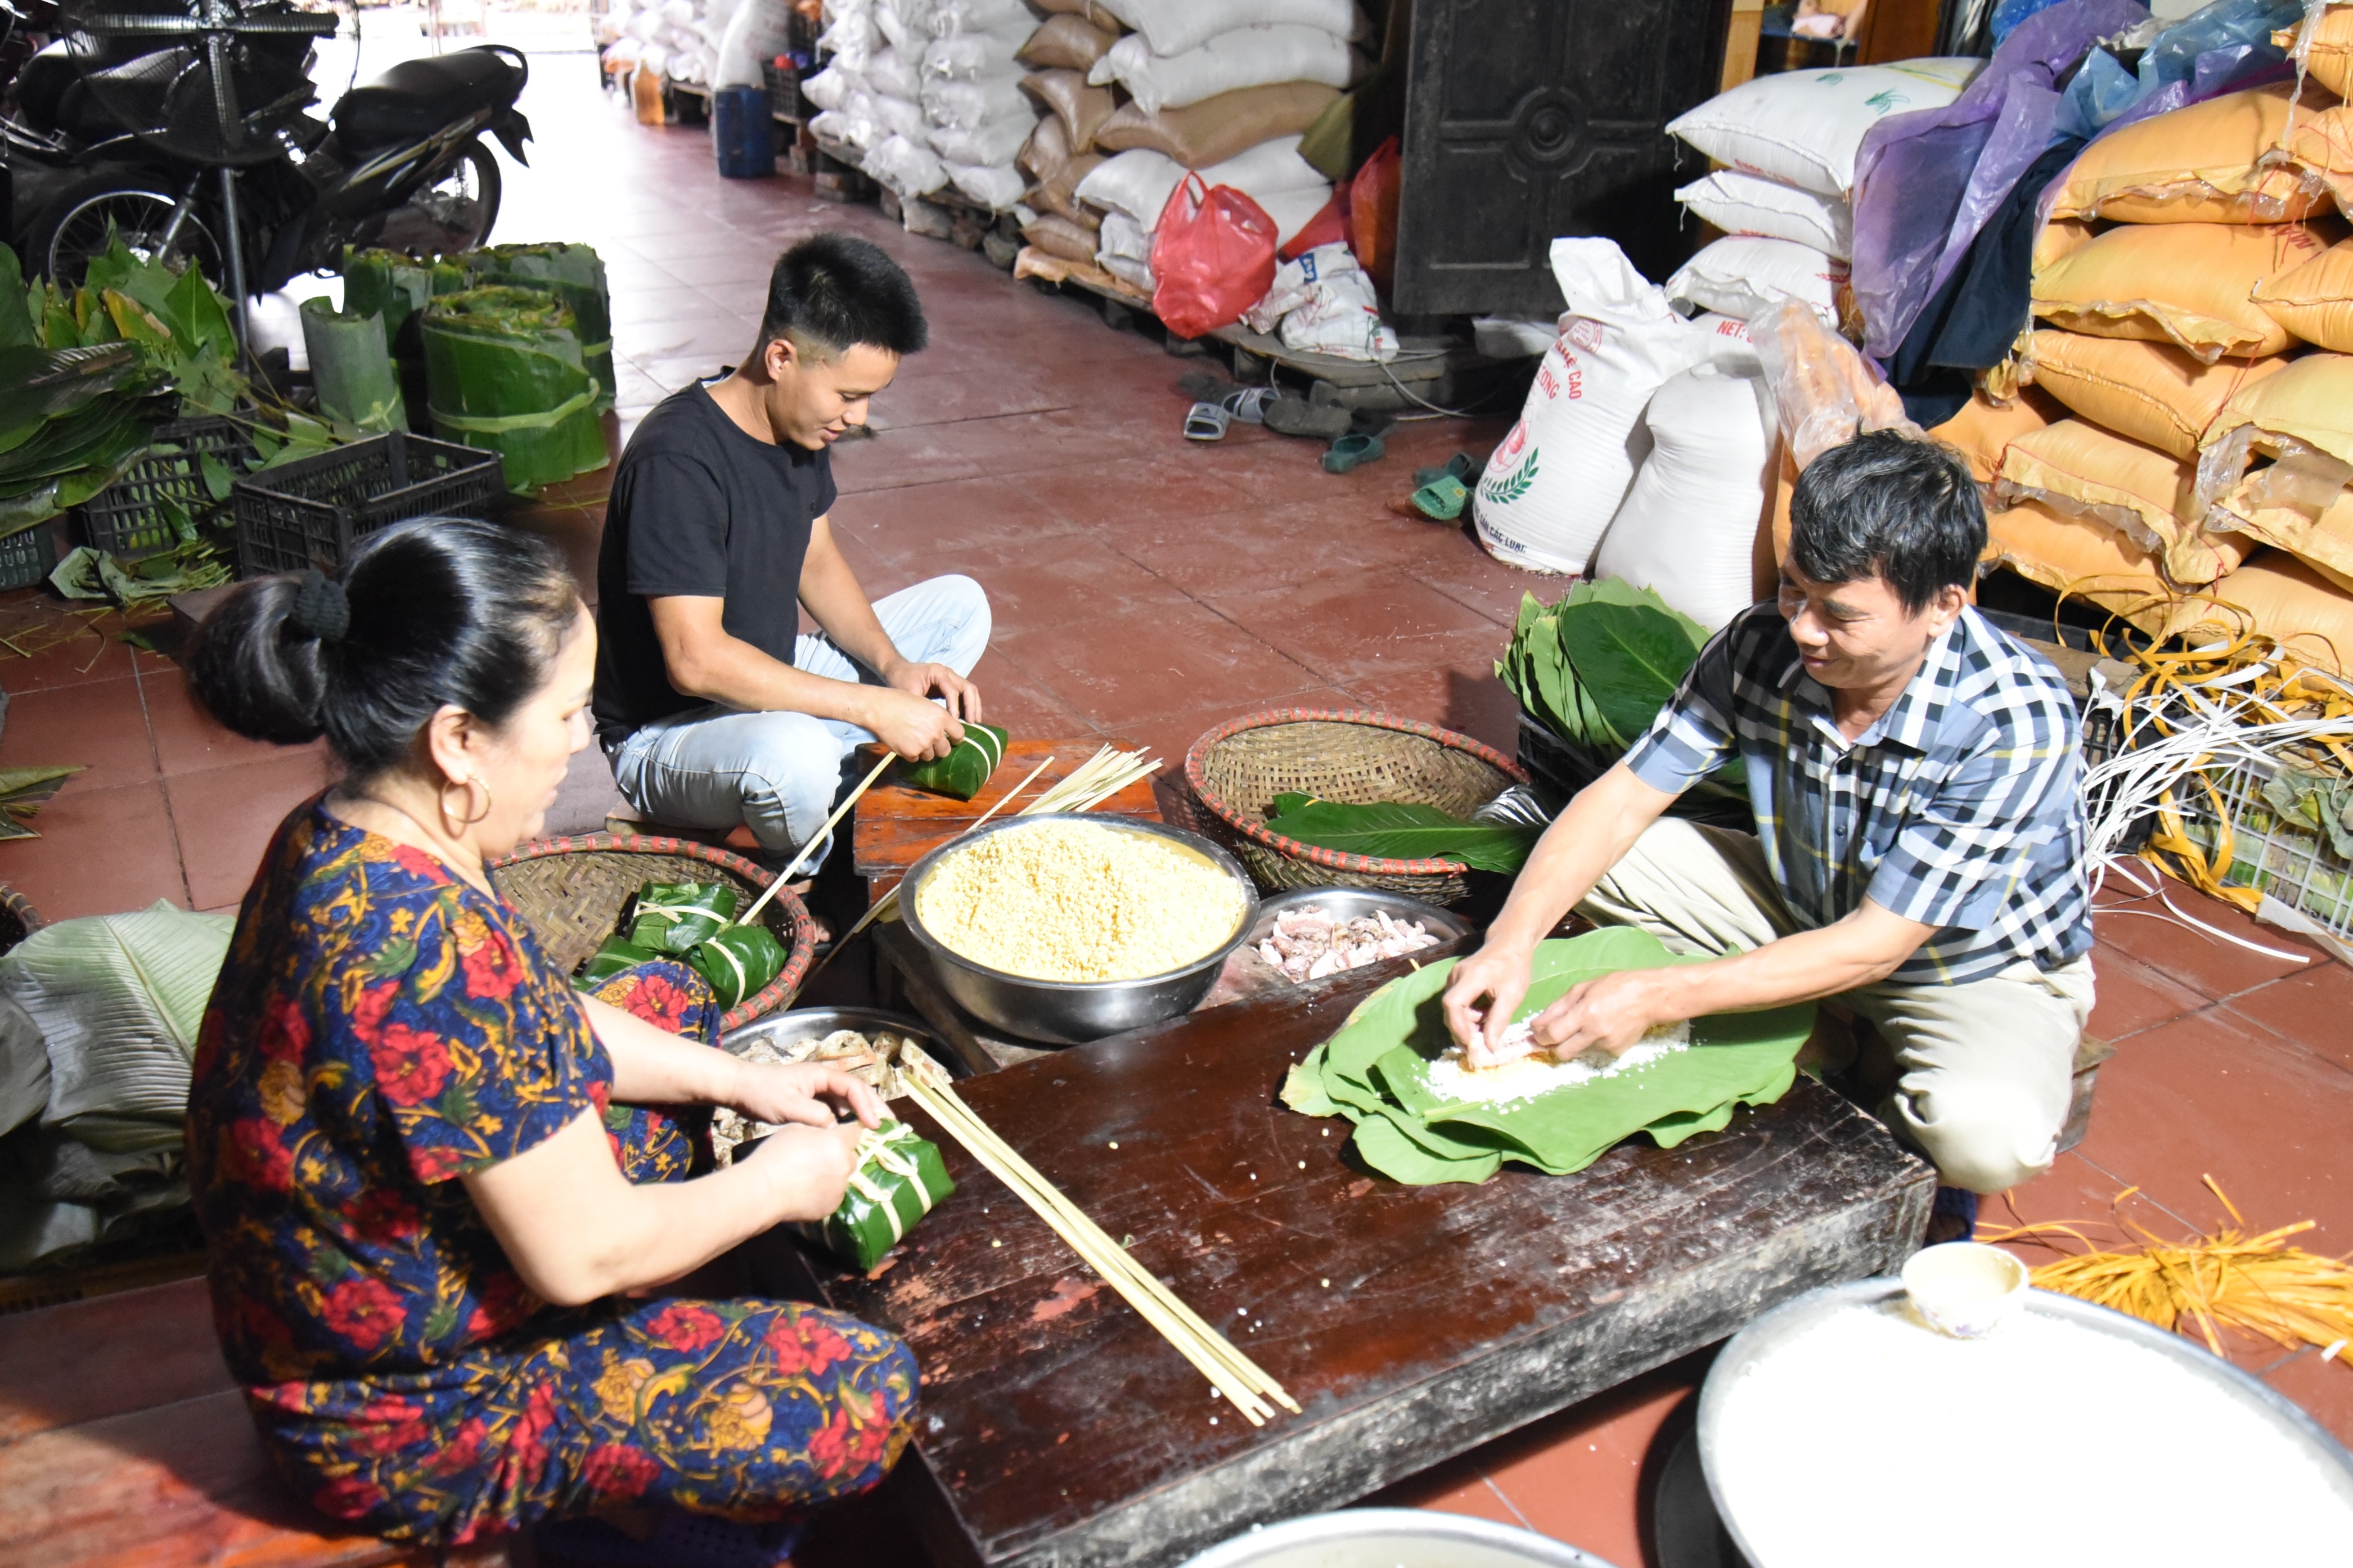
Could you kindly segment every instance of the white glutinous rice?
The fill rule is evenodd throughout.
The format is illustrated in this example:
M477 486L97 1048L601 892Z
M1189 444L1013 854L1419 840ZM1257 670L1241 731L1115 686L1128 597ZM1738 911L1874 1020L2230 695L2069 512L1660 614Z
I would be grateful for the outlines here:
M1709 1472L1760 1568L2076 1568L2126 1563L2140 1568L2212 1568L2216 1563L2341 1563L2353 1557L2353 1502L2310 1450L2221 1389L2162 1353L2030 1309L1982 1341L1948 1339L1920 1324L1902 1297L1831 1312L1725 1388Z
M1451 1047L1429 1068L1428 1089L1438 1098L1457 1102L1496 1103L1526 1100L1558 1089L1639 1070L1691 1045L1691 1027L1687 1021L1653 1026L1634 1046L1614 1059L1598 1049L1568 1061L1561 1061L1541 1047L1494 1068L1469 1068L1459 1046ZM1507 1028L1502 1044L1511 1047L1530 1039L1533 1024L1525 1020Z

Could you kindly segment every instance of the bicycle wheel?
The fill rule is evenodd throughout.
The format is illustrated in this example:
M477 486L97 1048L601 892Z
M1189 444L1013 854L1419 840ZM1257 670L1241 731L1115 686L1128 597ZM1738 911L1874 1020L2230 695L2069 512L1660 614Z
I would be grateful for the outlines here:
M414 193L406 203L387 215L378 245L413 255L448 255L486 244L498 216L502 190L499 168L492 153L478 141L467 144L457 159L438 178Z
M38 227L26 251L52 280L68 289L81 284L90 261L104 252L112 238L117 237L138 259L191 263L217 286L223 270L218 245L200 216L191 212L174 232L172 222L177 205L174 196L132 184L100 179L70 189L53 205L54 217Z

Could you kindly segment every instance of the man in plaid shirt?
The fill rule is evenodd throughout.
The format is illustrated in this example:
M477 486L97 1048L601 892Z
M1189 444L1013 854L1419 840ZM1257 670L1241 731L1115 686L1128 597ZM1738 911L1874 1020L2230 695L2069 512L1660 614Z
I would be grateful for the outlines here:
M2073 1059L2094 998L2076 708L2059 672L1978 615L1966 600L1987 535L1980 497L1966 467L1941 447L1886 431L1863 436L1811 463L1796 488L1778 602L1746 610L1710 642L1651 730L1611 771L1578 795L1545 835L1480 952L1459 965L1444 995L1449 1026L1475 1062L1502 1059L1501 1035L1528 990L1532 948L1569 910L1646 928L1676 951L1713 955L1712 963L1620 973L1580 984L1535 1020L1535 1045L1567 1058L1595 1047L1620 1053L1658 1024L1831 996L1874 1026L1893 1052L1878 1114L1940 1170L1942 1229L1967 1234L1978 1194L2002 1191L2049 1166L2069 1105ZM1754 837L1663 816L1681 792L1734 762L1744 767L1757 824Z

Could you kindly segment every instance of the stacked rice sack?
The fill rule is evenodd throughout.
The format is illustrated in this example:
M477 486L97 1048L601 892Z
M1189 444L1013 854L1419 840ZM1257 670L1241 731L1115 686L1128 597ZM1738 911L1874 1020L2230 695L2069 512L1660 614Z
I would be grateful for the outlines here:
M610 41L603 53L607 72L632 70L691 86L704 87L712 83L719 45L738 7L738 0L616 0L609 13L597 20L600 30Z
M2353 109L2338 100L2353 68L2353 5L2323 14L2300 101L2294 80L2233 93L2135 123L2095 141L2043 198L2050 219L2036 246L2032 293L2036 326L2020 342L2013 379L2026 390L2005 409L1981 397L1938 433L1968 449L1994 494L1990 556L2030 580L2095 603L2157 636L2268 634L2314 663L2353 674L2353 238L2340 213L2353 196ZM2010 379L1998 371L1988 384L2007 392Z
M1665 285L1670 299L1688 307L1748 321L1784 299L1799 299L1835 329L1851 318L1852 195L1856 158L1866 132L1888 115L1940 108L1955 100L1984 61L1971 58L1925 58L1883 65L1764 76L1731 89L1670 121L1665 130L1724 167L1675 193L1688 213L1723 231L1725 237L1704 247Z
M1024 230L1030 243L1053 255L1095 264L1143 290L1152 289L1151 249L1161 213L1188 172L1198 172L1206 187L1227 184L1251 197L1275 222L1279 243L1287 244L1332 202L1333 185L1298 154L1299 138L1362 70L1351 43L1367 31L1355 0L1044 0L1051 14L1022 50L1033 71L1023 86L1048 112L1022 157L1034 180L1027 200L1039 217ZM1309 268L1302 293L1355 266ZM1366 335L1352 321L1350 342Z
M1022 0L827 0L827 26L817 45L828 64L802 85L819 111L810 128L902 198L931 196L949 187L995 211L1017 205L1026 184L1014 162L1037 123L1038 110L1018 86L1024 70L1017 57L1038 20Z

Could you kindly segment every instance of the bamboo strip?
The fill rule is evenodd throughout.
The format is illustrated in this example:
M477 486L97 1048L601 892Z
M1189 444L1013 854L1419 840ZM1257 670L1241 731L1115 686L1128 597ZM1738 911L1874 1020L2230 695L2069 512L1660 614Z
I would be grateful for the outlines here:
M886 752L882 758L858 786L835 809L819 829L808 839L785 870L777 874L751 907L733 923L739 925L751 923L776 892L799 871L814 849L825 841L831 830L896 758L896 753Z

